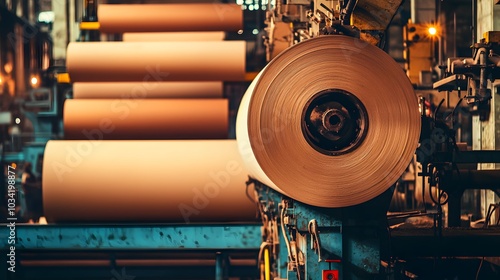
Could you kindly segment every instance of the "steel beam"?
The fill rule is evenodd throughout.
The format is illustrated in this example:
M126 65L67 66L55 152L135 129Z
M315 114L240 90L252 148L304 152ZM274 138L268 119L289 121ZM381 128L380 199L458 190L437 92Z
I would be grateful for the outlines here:
M431 228L421 229L396 229L391 231L391 239L392 257L398 257L409 258L441 256L460 257L489 256L497 256L500 251L500 230L492 228L488 229L454 228L444 228L441 237L435 235L435 230Z
M260 225L255 224L239 225L137 225L18 225L16 227L16 250L77 249L85 250L89 249L129 250L140 249L144 250L167 249L210 249L214 250L225 249L258 249L261 243L261 236ZM6 224L0 224L0 240L8 240L9 229ZM7 243L3 241L1 249L7 249Z

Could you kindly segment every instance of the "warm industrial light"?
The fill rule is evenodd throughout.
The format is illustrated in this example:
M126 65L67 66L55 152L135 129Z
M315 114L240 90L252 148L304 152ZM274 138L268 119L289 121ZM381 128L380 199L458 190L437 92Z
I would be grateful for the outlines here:
M1 75L0 78L0 86L3 82L2 76Z
M435 36L437 33L437 28L433 26L432 26L428 28L428 32L431 36Z
M20 118L16 118L15 121L16 124L20 124L21 121Z
M7 74L10 74L12 72L13 68L12 63L8 62L4 65L4 69Z
M32 86L37 86L38 84L38 78L36 76L32 76L30 81Z

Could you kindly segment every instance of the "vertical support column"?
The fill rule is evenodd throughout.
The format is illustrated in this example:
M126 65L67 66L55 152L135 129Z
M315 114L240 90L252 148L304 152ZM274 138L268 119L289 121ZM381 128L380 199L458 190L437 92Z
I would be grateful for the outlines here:
M480 122L478 116L474 116L473 123L473 138L476 142L474 146L474 149L478 148L482 150L500 150L500 97L497 93L500 85L500 81L496 81L493 85L489 82L489 86L492 90L491 110L489 120L485 122ZM484 216L488 208L491 203L498 203L499 200L493 192L489 190L481 190L481 211ZM500 165L492 163L479 164L478 169L484 170L495 169L499 169Z
M488 85L492 90L491 110L489 120L485 122L480 122L478 116L473 116L473 150L500 150L500 97L497 93L496 86L500 86L500 81L496 81L493 85L488 81ZM477 0L477 25L476 36L477 40L480 40L485 32L492 31L500 31L500 6L494 4L494 1L484 0ZM498 203L498 200L493 192L489 190L481 190L481 211L484 216L488 208L491 203ZM496 169L500 168L500 165L487 163L485 164L481 164L477 167L482 170L489 169Z
M224 279L223 266L223 256L221 252L217 252L216 255L215 274L215 279L218 280L222 280Z
M14 67L15 91L14 91L17 96L24 94L26 89L26 71L24 57L25 59L25 43L30 41L25 37L24 30L23 26L15 25L14 30L14 40L13 40L15 47Z
M66 1L62 0L52 0L52 7L54 14L54 19L52 32L52 36L54 44L53 49L53 55L56 65L64 65L65 63L67 43L70 41L67 35L67 21L66 6Z
M5 19L0 19L0 98L2 98L2 94L6 93L6 90L4 90L4 83L6 83L6 77L4 68L7 58L6 59L7 53L7 29ZM5 1L4 0L0 0L0 5L5 5Z
M77 9L77 5L81 5L83 4L79 1L69 1L69 8L68 21L69 33L68 31L69 36L68 41L71 42L77 41L79 37L80 33L79 25L79 21L81 21L82 15L82 11L81 7ZM81 14L77 14L78 11Z
M286 279L288 279L288 252L285 240L282 232L281 231L281 226L279 229L279 254L277 262L277 268L279 272L279 278Z

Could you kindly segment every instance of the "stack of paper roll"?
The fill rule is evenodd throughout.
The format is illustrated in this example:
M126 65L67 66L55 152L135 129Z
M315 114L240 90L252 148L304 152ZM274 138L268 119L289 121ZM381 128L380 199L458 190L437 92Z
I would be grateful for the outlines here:
M45 214L49 221L70 222L211 222L250 221L255 219L255 206L246 195L245 183L248 173L244 168L235 140L228 140L228 101L223 96L223 81L243 81L245 70L245 42L223 41L220 31L241 29L242 11L238 5L205 4L119 5L99 5L98 12L102 32L162 32L144 34L130 33L123 42L74 42L69 44L67 52L67 68L74 87L74 99L66 100L64 107L64 141L49 141L45 153L43 175L44 201ZM175 40L165 31L184 31ZM209 31L209 34L186 34L185 31ZM204 27L198 30L185 26ZM196 41L185 41L197 37Z
M101 4L98 8L98 15L100 26L100 31L106 33L143 32L158 32L201 31L237 31L243 28L243 15L241 6L234 4L226 4L214 2L210 3L189 3L167 4L150 4L146 5L140 4L114 5Z
M228 134L228 102L223 97L223 81L244 81L246 45L244 41L223 41L224 32L242 29L242 11L240 6L235 4L207 3L189 4L149 4L145 5L125 4L102 4L97 7L101 33L123 33L124 42L74 42L69 44L67 52L67 68L74 86L74 99L66 102L64 110L64 127L66 139L87 139L89 131L98 130L110 123L113 128L102 134L102 139L111 140L140 139L225 139Z
M248 174L239 154L235 140L204 140L188 141L174 140L166 141L138 140L120 141L116 140L100 141L48 141L45 152L43 175L43 190L45 214L49 221L62 222L236 222L255 220L256 210L254 204L245 196L245 184Z
M417 100L410 82L399 65L383 51L358 39L336 35L331 35L310 39L289 48L272 60L253 82L243 98L238 114L236 132L239 147L251 176L267 185L292 198L310 205L325 207L342 207L356 205L372 199L388 189L402 174L411 160L417 146L420 132L420 117Z

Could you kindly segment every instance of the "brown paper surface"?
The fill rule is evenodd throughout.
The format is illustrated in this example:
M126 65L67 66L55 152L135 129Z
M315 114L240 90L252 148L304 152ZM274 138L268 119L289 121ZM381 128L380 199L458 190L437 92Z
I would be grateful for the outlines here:
M101 99L124 98L130 98L134 99L141 98L223 98L223 82L157 82L151 81L149 82L78 82L73 84L73 99Z
M63 118L65 139L74 140L91 140L162 139L222 139L228 137L228 99L88 99L81 99L75 100L69 99L65 101Z
M43 200L45 214L49 222L207 222L230 222L255 221L256 208L245 193L245 183L248 174L241 160L235 140L149 141L49 141L45 150L43 173Z
M151 4L100 4L98 10L98 17L100 25L100 31L104 33L145 32L188 31L237 31L243 28L243 12L240 5L234 4L223 4L215 3Z
M178 41L222 41L225 37L225 33L221 31L213 31L211 32L127 32L122 35L122 40L125 42L155 42Z
M67 54L67 68L72 82L123 81L155 82L174 81L244 81L246 47L244 41L211 41L209 42L73 42L68 45Z
M407 167L417 147L420 130L420 119L417 100L410 82L402 69L394 60L381 50L357 39L344 36L323 36L304 41L284 51L268 64L251 85L243 98L238 114L236 131L239 147L251 176L271 187L301 202L320 207L342 207L360 204L377 196L394 184ZM360 100L366 109L369 122L366 137L356 149L344 154L332 156L319 152L307 142L302 131L303 115L307 102L320 92L330 89L340 89L351 93Z

